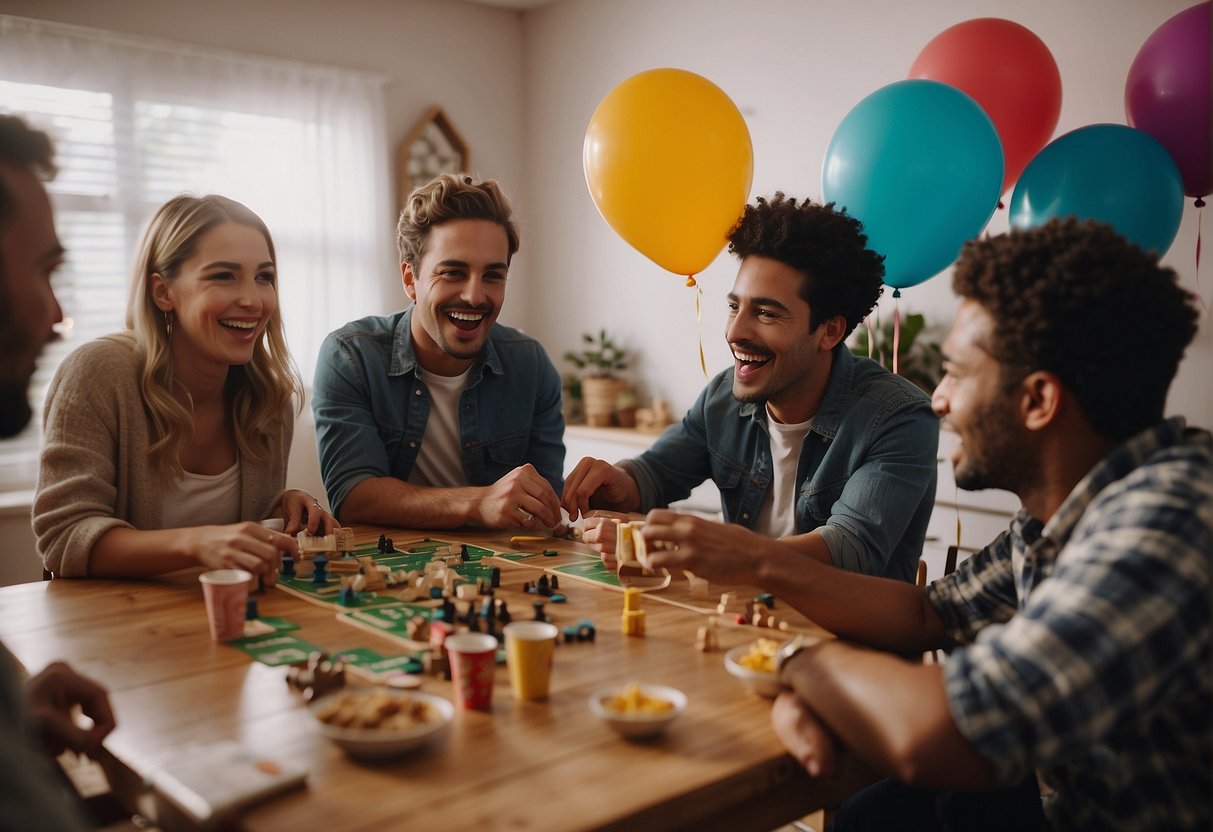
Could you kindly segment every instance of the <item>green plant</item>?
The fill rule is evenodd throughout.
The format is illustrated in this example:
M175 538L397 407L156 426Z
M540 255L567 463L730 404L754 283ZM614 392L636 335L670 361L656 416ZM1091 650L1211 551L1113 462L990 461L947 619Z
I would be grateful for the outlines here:
M937 341L931 339L924 315L916 313L904 316L901 322L898 356L898 373L912 382L929 394L934 390L943 376L941 347ZM892 359L894 335L894 323L890 320L873 329L874 342L870 351L868 329L862 324L856 328L848 344L853 354L875 359L889 370L893 369Z
M596 337L589 333L582 334L582 338L585 348L579 351L570 350L563 353L563 358L571 363L580 370L588 370L590 376L607 378L628 367L628 354L626 350L618 347L606 333L604 329L600 329Z
M624 390L617 395L615 405L617 410L634 409L638 407L639 403L639 399L635 391L629 388Z

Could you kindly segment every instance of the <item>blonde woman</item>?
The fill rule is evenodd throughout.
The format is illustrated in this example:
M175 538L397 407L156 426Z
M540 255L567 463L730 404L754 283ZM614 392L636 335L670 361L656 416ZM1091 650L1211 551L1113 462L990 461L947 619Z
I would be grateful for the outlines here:
M191 566L247 569L260 575L272 571L282 551L295 551L294 532L329 533L337 524L310 493L282 489L300 380L287 353L279 310L274 248L268 229L257 215L236 201L215 195L175 197L152 217L137 252L125 331L81 346L64 361L50 386L44 418L45 436L33 518L38 550L46 568L59 577L145 577ZM281 516L285 532L270 531L255 521Z

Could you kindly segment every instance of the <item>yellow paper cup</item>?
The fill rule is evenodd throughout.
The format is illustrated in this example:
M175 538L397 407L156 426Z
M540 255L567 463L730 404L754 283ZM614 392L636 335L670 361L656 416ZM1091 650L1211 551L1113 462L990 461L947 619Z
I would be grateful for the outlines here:
M504 630L508 668L513 692L516 700L536 700L546 698L548 694L554 649L559 630L552 624L538 621L518 621L505 625Z

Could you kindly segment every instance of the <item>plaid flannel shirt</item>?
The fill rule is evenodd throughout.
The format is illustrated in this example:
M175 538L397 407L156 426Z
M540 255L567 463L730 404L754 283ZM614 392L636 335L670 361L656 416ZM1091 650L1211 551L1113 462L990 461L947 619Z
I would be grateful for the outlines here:
M1213 437L1174 418L1161 423L1119 446L1089 472L1045 525L1021 511L1006 533L928 590L930 601L958 646L943 668L953 720L966 739L993 763L1000 783L1012 785L1036 769L1056 793L1044 806L1053 829L1209 830L1213 817L1213 674L1210 647L1210 575L1213 564Z

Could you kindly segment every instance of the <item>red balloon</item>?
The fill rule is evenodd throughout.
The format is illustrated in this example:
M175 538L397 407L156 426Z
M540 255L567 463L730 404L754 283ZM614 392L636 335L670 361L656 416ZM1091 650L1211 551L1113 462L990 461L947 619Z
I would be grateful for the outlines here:
M956 87L976 100L993 122L1003 146L1004 156L1003 193L1015 182L1026 165L1049 141L1058 122L1061 104L1061 79L1053 56L1042 40L1024 26L1004 19L980 18L956 24L933 38L919 54L910 71L909 77L936 80Z

